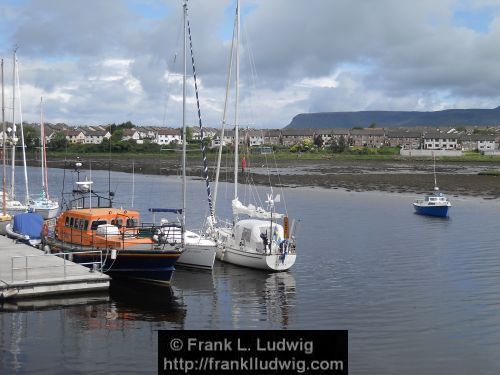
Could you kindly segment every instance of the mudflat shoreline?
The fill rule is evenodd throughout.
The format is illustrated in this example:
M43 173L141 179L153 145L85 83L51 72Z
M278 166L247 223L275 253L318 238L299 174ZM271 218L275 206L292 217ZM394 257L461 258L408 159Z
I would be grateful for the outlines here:
M269 184L269 178L274 186L297 187L319 187L335 189L339 188L354 191L381 191L422 194L432 190L434 183L432 162L408 160L390 161L366 160L321 160L281 159L276 161L269 159L270 176L262 160L247 163L247 171L244 176L240 171L240 181L250 178L254 183L264 185ZM482 171L500 168L500 162L436 162L436 169L438 185L442 191L450 195L480 196L486 199L500 198L500 176L477 174ZM123 159L115 157L110 160L106 158L94 158L89 161L82 157L84 165L90 163L93 170L105 170L109 168L114 171L132 172L132 164L136 173L162 175L179 175L181 168L180 160L169 158L139 157L133 161L129 156L124 156ZM188 176L202 177L201 161L197 158L187 158ZM222 163L221 180L232 182L232 159L226 158ZM48 160L49 167L62 168L72 168L74 162L66 162L62 159L52 158ZM210 174L213 179L215 161L210 159L209 164ZM31 159L30 165L37 166L38 162Z

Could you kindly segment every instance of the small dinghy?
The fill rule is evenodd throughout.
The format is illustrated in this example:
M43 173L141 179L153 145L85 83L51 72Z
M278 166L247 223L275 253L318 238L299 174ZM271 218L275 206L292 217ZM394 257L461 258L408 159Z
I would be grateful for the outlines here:
M11 223L7 224L6 229L7 235L12 238L25 242L33 246L37 246L41 243L42 233L44 222L43 218L40 214L29 212L15 215Z

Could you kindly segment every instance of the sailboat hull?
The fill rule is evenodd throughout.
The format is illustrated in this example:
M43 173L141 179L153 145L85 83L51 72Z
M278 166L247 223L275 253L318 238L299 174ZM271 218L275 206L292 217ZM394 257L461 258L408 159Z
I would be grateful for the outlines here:
M33 212L35 212L39 214L46 220L55 218L57 216L59 209L58 205L57 207L53 208L39 208L33 207Z
M184 244L184 250L176 264L180 266L194 268L212 270L216 254L216 243L210 239L191 231L186 230L184 234L185 243ZM181 232L174 231L169 227L165 227L160 229L163 234L160 239L158 236L152 237L157 241L162 241L162 239L167 243L181 245Z
M217 259L221 261L245 267L270 271L285 271L292 267L296 260L296 254L263 254L253 253L229 247L220 246L217 250Z
M211 270L214 264L216 254L216 250L215 246L206 245L200 244L187 244L184 251L178 260L176 264L179 266Z
M11 223L11 218L9 215L5 215L5 216L0 215L0 235L7 235L7 231L6 229L7 225Z

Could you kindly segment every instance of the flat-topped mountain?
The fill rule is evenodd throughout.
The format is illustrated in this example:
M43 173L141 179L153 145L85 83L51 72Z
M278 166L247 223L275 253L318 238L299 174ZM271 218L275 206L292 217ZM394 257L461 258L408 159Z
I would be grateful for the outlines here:
M489 126L500 125L500 106L493 109L453 109L430 112L406 111L374 111L340 112L306 113L297 115L292 119L291 123L285 127L289 129L298 128L339 128L368 127L374 123L378 127L401 127L434 126L438 127L445 126Z

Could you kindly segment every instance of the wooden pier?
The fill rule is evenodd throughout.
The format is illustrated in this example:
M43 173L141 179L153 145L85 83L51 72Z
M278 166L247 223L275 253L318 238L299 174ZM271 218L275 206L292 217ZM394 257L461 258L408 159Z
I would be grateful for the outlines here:
M24 244L16 243L9 238L0 235L0 299L30 297L42 297L47 295L97 291L109 288L109 277L97 271L92 271L88 268L51 254L46 254L42 251Z

